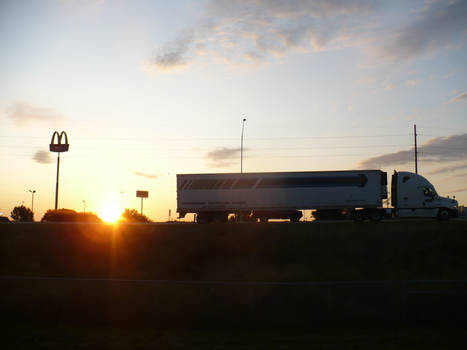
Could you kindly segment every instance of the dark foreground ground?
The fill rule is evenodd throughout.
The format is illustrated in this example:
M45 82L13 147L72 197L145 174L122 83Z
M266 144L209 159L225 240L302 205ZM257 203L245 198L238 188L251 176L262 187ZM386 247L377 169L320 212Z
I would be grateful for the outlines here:
M268 349L272 348L351 349L423 349L461 348L466 344L467 296L467 222L402 221L376 223L244 224L204 225L164 224L114 226L99 224L0 224L0 306L2 338L9 348L117 348Z
M211 330L201 329L170 330L151 327L121 327L74 325L26 324L18 325L1 325L2 333L2 345L4 349L168 349L282 349L363 349L374 350L409 349L413 350L464 349L466 345L466 329L459 327L429 326L405 328L389 327L384 328L375 326L338 328L334 327L306 329L262 329L258 330L232 329Z

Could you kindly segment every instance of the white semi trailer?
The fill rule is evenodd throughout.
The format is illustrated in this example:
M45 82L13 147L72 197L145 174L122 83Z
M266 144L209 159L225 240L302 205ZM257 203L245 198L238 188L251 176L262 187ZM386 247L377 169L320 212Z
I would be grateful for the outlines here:
M298 222L302 216L301 210L316 210L317 216L323 218L344 214L357 220L371 219L379 220L388 214L401 217L437 217L444 220L457 215L457 200L438 196L433 186L422 176L407 172L395 172L392 178L391 195L392 208L383 208L383 199L388 199L387 174L379 170L353 170L347 171L297 172L231 173L203 174L177 174L177 211L182 219L187 213L194 213L198 223L227 222L229 214L234 214L238 217L247 217L264 221L271 219L288 219Z

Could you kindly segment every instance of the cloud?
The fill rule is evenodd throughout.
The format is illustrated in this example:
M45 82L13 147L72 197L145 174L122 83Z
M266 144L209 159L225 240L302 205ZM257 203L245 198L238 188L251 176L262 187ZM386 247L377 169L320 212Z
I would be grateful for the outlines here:
M383 47L381 51L382 55L388 59L395 61L410 59L423 54L432 52L449 47L454 46L460 42L465 41L467 28L467 1L463 0L447 1L432 2L422 11L417 19L411 23L407 25L396 34L395 38Z
M456 193L463 192L467 191L467 188L462 188L458 189L449 191L451 193Z
M426 162L436 162L440 163L465 160L467 156L467 134L463 134L446 137L440 137L427 141L421 148L421 152L420 159ZM414 149L381 155L365 160L360 163L360 167L365 168L378 168L398 164L406 164L414 161Z
M190 48L190 44L191 44L193 40L193 36L190 34L185 34L179 39L172 42L168 43L156 53L156 55L149 61L149 65L157 68L163 71L173 70L185 67L187 65L188 59L187 54Z
M411 59L424 54L455 47L466 42L467 20L467 0L427 1L421 9L410 10L411 4L399 4L408 8L407 14L401 17L406 23L394 25L394 21L383 21L385 14L380 11L385 6L378 6L383 2L375 0L226 0L208 0L197 23L191 27L187 27L173 40L159 47L149 62L149 66L160 71L168 71L188 66L198 57L231 63L259 63L285 55L293 51L320 51L333 48L354 47L366 52L377 53L378 61L398 62ZM415 81L409 81L407 86L414 86Z
M427 174L429 175L444 174L449 172L453 172L459 170L467 169L467 163L463 163L459 164L455 164L455 165L438 168Z
M449 101L450 103L457 102L466 101L467 99L467 92L465 92L461 94L450 99Z
M241 150L240 148L232 148L222 147L224 148L219 148L206 154L206 158L210 161L212 166L219 168L226 167L232 164L240 158L240 154ZM246 149L245 147L242 152L245 153Z
M53 162L53 160L51 156L51 153L46 151L40 150L33 155L32 159L41 164L48 164Z
M293 49L311 49L320 50L330 43L353 37L360 26L362 16L374 10L374 0L316 0L312 1L298 0L283 1L277 0L209 0L206 5L204 13L198 24L191 28L185 30L179 38L159 48L149 63L155 68L162 71L169 70L185 66L198 55L204 55L219 56L230 61L261 61L269 57L282 55Z
M62 119L62 116L52 109L44 107L37 106L27 103L21 102L17 102L11 106L6 110L6 114L8 118L12 120L15 124L20 125L26 124L31 121L34 122L36 121L41 122L54 122Z
M141 172L135 171L133 171L133 174L137 176L144 177L150 179L157 179L158 177L157 175L149 174Z
M459 174L453 175L454 178L463 178L467 179L467 173L463 173Z
M405 81L405 85L409 87L413 87L417 86L418 82L416 80L410 79L412 80L407 80Z

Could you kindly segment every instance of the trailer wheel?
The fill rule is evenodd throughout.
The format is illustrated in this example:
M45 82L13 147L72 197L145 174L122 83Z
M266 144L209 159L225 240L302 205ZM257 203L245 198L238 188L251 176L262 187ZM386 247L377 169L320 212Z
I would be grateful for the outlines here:
M196 222L199 224L208 224L212 222L213 220L212 214L204 212L201 212L197 214L196 218Z
M364 221L366 217L363 210L357 210L353 212L353 217L356 222L362 222Z
M442 221L445 221L449 219L450 215L449 211L446 209L442 209L444 208L440 209L439 208L438 215L438 219Z
M220 213L215 213L213 216L213 221L217 223L226 223L228 220L228 213L224 212L218 212Z
M374 210L370 215L370 220L373 221L377 222L382 220L384 216L382 212L379 210Z
M300 218L296 216L292 217L290 219L291 222L299 222Z

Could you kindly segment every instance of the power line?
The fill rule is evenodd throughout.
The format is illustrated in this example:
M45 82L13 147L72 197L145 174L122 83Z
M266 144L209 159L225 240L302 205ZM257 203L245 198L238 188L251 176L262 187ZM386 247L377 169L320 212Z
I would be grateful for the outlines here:
M317 146L311 145L307 147L263 147L245 148L246 150L250 149L259 150L302 150L325 149L357 149L381 147L410 147L410 144L399 144L397 145L372 145L350 146ZM142 149L136 147L132 148L124 147L126 148L110 147L93 147L86 146L82 147L79 147L79 150L110 150L114 151L123 150L137 151ZM149 148L145 147L144 150L167 151L182 151L193 150L193 147L179 148L161 148L153 145L153 148ZM32 148L36 149L38 146L26 145L0 145L0 149L14 149L23 148L28 149ZM205 149L206 150L212 151L212 147L208 148L206 147L202 148L198 147L197 150ZM43 149L47 148L44 144Z
M287 140L294 139L334 139L357 138L371 138L392 137L411 136L411 134L388 134L384 135L353 135L331 136L289 136L285 137L281 136L277 137L255 137L245 138L245 140L275 140L282 139ZM201 137L197 138L197 137L172 138L164 137L158 137L157 140L172 140L176 141L183 140L237 140L237 138L226 137L222 138L217 137L213 138ZM99 137L93 138L83 138L77 137L73 140L95 140L99 141L110 140L112 141L117 140L154 140L154 138L135 138L121 137L103 138ZM0 135L0 138L9 138L20 139L24 138L29 139L49 139L48 137L30 136L22 136Z
M122 159L126 158L135 159L208 159L209 161L210 158L206 156L195 156L191 157L187 156L144 156L126 155L128 156L102 155L93 156L87 155L71 155L67 157L68 161L75 158L98 159L106 158L107 159ZM382 153L372 154L364 154L360 153L358 154L320 154L298 155L277 155L273 156L253 155L248 156L247 158L259 158L263 159L276 158L315 158L344 157L361 157L359 156L373 157L380 156ZM31 158L32 154L13 154L9 153L7 154L0 154L0 157L24 157ZM233 160L237 158L225 158L225 160Z

